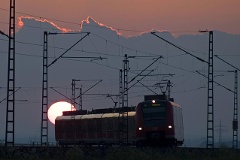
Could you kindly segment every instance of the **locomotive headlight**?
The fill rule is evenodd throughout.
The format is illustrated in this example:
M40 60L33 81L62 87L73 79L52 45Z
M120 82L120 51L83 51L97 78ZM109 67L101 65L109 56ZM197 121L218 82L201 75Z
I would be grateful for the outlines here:
M152 103L155 103L155 100L152 100Z
M168 128L171 129L172 127L173 126L169 125Z
M141 127L137 128L141 131L143 128Z

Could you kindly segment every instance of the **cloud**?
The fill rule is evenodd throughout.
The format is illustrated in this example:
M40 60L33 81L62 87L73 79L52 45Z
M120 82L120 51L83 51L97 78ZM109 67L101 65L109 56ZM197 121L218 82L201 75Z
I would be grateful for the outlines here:
M73 30L65 28L59 27L58 25L51 21L44 18L40 18L42 17L38 18L29 16L20 16L19 18L18 16L18 20L17 24L19 29L20 29L25 25L24 23L26 19L33 20L37 22L42 22L50 24L50 25L64 33L69 32L73 32ZM29 25L27 26L32 27L34 26L30 26Z
M96 28L109 30L112 31L118 35L122 36L126 38L129 38L144 35L142 34L147 34L153 31L158 32L170 33L169 31L165 30L157 30L153 29L149 31L137 31L126 29L117 29L115 28L102 23L94 19L93 17L89 16L86 19L82 20L80 24L79 24L80 29L78 30L82 31L86 29L87 28L88 30L92 28ZM32 27L36 28L36 23L34 23L33 21L37 22L39 22L46 23L47 27L40 24L41 26L39 27L46 29L48 29L59 30L59 31L64 33L69 32L73 32L75 31L69 28L67 28L61 27L52 21L48 19L40 17L39 18L31 16L19 16L18 19L17 25L19 30L24 26L28 27ZM133 32L135 33L131 36L132 35L126 34L129 36L126 36L125 32ZM34 20L32 21L32 22L28 21L28 22L25 20ZM65 22L68 23L70 22ZM139 34L134 34L137 33Z
M86 24L88 27L96 27L110 29L110 30L115 32L116 34L121 35L122 35L119 31L118 29L113 29L115 28L106 25L97 21L93 18L90 16L88 16L87 19L83 20L82 21L80 25L81 31Z

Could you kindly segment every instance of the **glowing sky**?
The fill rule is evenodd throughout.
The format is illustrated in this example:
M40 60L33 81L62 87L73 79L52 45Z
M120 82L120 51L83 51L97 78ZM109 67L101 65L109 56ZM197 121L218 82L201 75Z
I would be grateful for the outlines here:
M20 1L16 0L16 11L19 12L52 19L56 19L74 23L66 23L56 22L59 26L76 30L80 29L78 23L90 16L92 16L95 20L112 27L119 29L125 29L139 31L148 31L152 29L167 30L174 32L189 32L208 29L209 30L218 30L234 34L240 34L240 12L239 8L240 4L239 0L181 0L101 0L44 0L38 1L28 0ZM4 10L0 10L0 18L1 30L7 31L8 16L10 14ZM0 8L3 9L9 10L9 1L4 0L0 0ZM132 31L124 34L137 34ZM15 16L20 16L24 14L18 14Z

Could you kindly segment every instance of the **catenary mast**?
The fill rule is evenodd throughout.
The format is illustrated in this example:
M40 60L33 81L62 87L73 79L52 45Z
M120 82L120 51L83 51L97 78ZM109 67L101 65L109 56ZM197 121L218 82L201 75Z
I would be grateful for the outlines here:
M14 146L15 134L14 136L15 123L14 125L15 119L15 0L10 0L10 8L9 27L9 33L8 38L9 38L8 57L8 72L7 91L7 102L6 119L6 123L5 142L5 146Z

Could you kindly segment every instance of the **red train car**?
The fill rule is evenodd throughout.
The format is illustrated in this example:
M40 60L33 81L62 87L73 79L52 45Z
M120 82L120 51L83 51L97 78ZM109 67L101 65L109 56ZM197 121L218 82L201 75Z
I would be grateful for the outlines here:
M184 140L183 135L183 120L181 107L177 104L164 98L157 96L146 97L144 102L139 103L135 109L131 108L124 108L125 111L128 111L128 143L133 145L137 145L172 146L182 145ZM76 115L76 111L66 113L62 116L57 117L55 121L55 137L57 142L61 145L90 144L119 144L121 141L120 137L122 132L121 127L120 114L123 110L120 108L116 110L110 109L105 109L95 110L90 113L82 115Z
M136 130L137 142L141 144L148 145L178 146L183 144L184 140L184 135L183 122L182 111L181 107L177 104L173 102L166 100L153 99L151 100L147 100L143 102L139 103L136 109Z
M120 132L119 113L102 113L100 114L73 115L62 116L56 117L55 124L55 136L56 140L60 145L89 144L118 144L120 141ZM135 127L135 116L136 112L131 110L128 114L128 133L129 143L133 144L136 138Z

